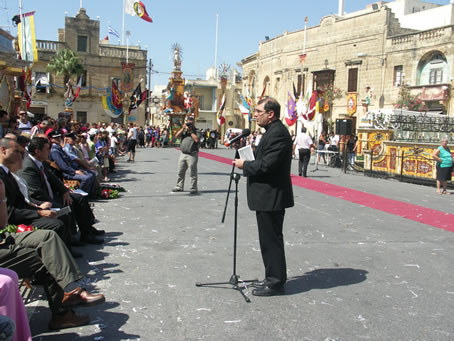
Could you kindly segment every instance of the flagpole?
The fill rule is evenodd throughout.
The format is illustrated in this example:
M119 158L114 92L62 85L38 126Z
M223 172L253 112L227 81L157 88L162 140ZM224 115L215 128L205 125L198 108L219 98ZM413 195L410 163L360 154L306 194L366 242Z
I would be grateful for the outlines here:
M121 45L124 45L124 34L125 18L125 0L123 0L122 17L122 32L121 41Z
M218 20L219 14L216 14L216 28L215 45L215 54L214 59L215 77L217 81L217 57L218 39Z
M306 54L306 46L307 30L307 24L308 18L306 15L305 19L304 32L304 36L303 51L303 55Z

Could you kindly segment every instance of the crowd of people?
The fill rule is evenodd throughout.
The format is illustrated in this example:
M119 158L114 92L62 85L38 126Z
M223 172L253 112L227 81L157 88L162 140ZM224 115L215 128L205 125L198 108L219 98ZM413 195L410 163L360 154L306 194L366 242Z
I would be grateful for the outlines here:
M46 116L38 122L31 122L27 112L21 111L17 118L9 119L6 111L0 110L0 120L9 127L0 130L0 238L0 334L15 340L31 340L30 329L22 300L18 290L18 280L22 279L43 287L52 315L48 328L55 330L86 325L91 321L89 315L77 313L73 310L79 306L91 306L104 303L106 298L101 294L93 294L78 284L83 276L74 258L85 256L82 247L91 244L103 244L105 231L95 228L97 220L92 209L92 200L97 198L102 183L111 180L107 177L115 171L115 164L118 157L129 152L130 160L135 159L130 147L133 134L140 141L140 129L131 124L128 129L117 123L103 123L81 124L73 120L70 114L61 112L56 120ZM159 140L166 133L164 128L159 134Z

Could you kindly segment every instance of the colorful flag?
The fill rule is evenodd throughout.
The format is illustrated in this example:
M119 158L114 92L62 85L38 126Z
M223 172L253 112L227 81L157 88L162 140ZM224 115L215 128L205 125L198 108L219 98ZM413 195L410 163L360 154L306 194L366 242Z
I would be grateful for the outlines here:
M108 29L108 33L118 38L120 38L120 36L118 32L113 28L109 25Z
M304 62L305 62L307 54L304 53L304 54L299 55L299 60L302 65Z
M250 113L251 108L250 104L243 95L240 94L241 103L238 103L238 106L242 114L249 115Z
M225 110L225 93L224 93L220 103L220 106L217 115L217 119L218 125L221 125L225 123L224 108Z
M296 105L295 101L291 95L289 91L288 93L287 106L287 112L285 116L285 120L288 126L292 126L297 120L296 109Z
M130 98L130 103L131 101L128 111L129 113L133 110L137 109L141 103L142 101L142 96L141 85L140 82L132 94Z
M112 94L111 99L112 97L112 101L111 101L113 106L118 109L121 109L123 105L121 97L122 97L120 92L115 82L112 79L112 91L111 89Z
M33 62L38 61L38 54L36 46L36 41L34 19L34 11L22 14L21 21L18 25L18 37L21 59L26 61Z
M315 118L316 112L317 114L319 110L317 103L318 105L317 96L317 90L314 90L312 93L309 103L309 109L307 114L307 118L308 120L312 120Z
M78 97L81 89L82 81L82 76L83 78L82 74L79 78L79 81L77 85L77 89L75 94L74 95L73 103Z
M124 12L132 16L137 16L148 22L153 22L151 17L148 14L146 10L145 6L141 1L133 0L127 0L125 1L125 5Z

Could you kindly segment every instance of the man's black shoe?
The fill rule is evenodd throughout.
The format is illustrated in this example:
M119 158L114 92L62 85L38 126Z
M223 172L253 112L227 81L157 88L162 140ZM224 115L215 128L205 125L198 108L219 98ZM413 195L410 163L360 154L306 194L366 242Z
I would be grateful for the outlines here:
M105 234L105 230L99 230L92 226L89 231L90 231L90 233L96 236L100 236Z
M255 281L251 283L251 286L258 287L264 287L270 282L266 279L259 281Z
M284 291L283 288L277 289L272 289L267 286L263 286L265 287L260 287L253 290L252 289L252 294L255 296L263 296L265 297L278 295L282 295Z
M89 233L89 234L81 236L81 239L79 239L83 242L91 244L103 244L104 242L104 240L93 235L94 234Z

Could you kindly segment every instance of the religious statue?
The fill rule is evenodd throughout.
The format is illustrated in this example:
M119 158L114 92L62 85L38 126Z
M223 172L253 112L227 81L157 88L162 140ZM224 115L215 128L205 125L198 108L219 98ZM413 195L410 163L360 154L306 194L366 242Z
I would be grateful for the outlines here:
M172 46L174 57L173 55L174 65L174 70L181 70L182 59L181 58L182 54L182 50L180 45L177 43L176 43Z

